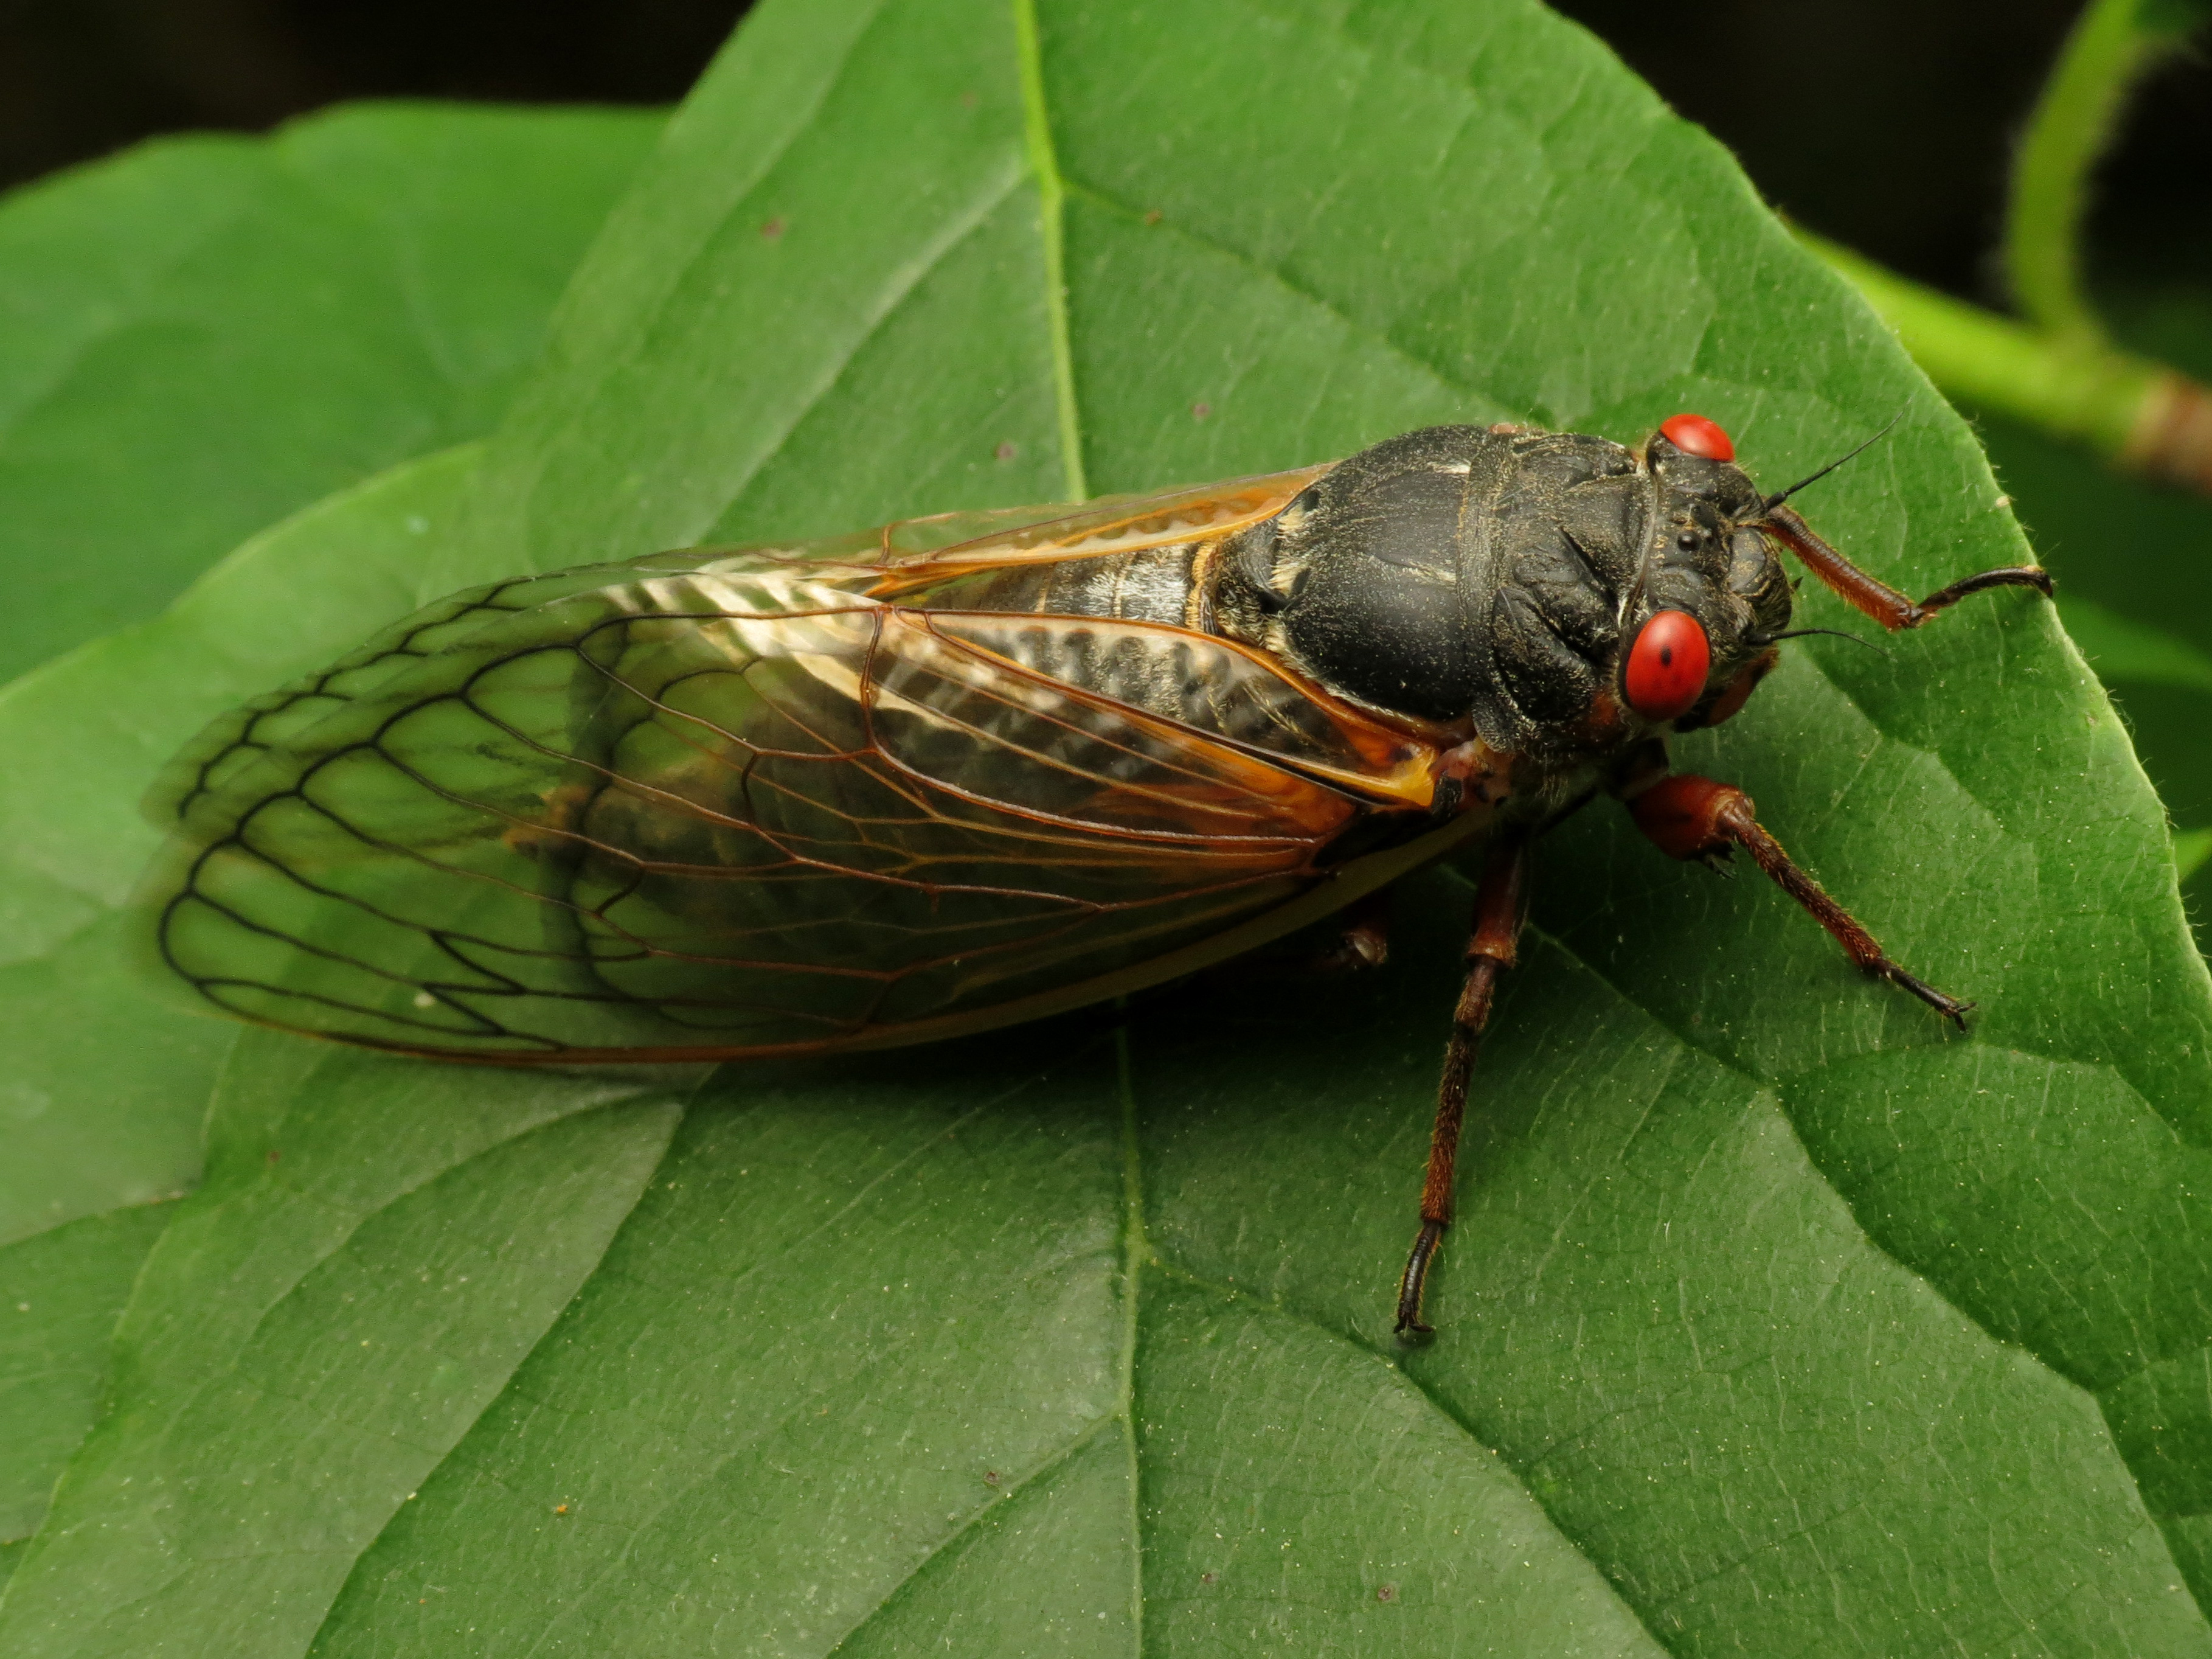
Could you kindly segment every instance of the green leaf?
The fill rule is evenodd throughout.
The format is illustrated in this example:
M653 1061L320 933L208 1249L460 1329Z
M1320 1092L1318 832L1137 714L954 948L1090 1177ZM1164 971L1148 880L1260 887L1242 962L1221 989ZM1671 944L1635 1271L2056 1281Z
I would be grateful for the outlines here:
M1856 975L1778 893L1668 863L1599 807L1544 846L1535 927L1481 1058L1459 1221L1435 1285L1436 1343L1401 1351L1388 1333L1469 894L1451 870L1411 885L1390 968L1348 986L1218 975L1137 1006L913 1052L714 1073L641 1186L680 1081L543 1077L420 1066L257 1035L240 1045L211 1120L209 1180L149 1263L125 1320L113 1412L72 1464L0 1610L9 1653L1067 1652L2160 1653L2212 1651L2212 1429L2200 1376L2212 1329L2207 977L2182 922L2164 819L2100 689L2039 599L1981 599L1874 653L1808 640L1737 721L1682 744L1684 764L1745 782L1775 831L1914 968L1982 1004L1969 1039ZM1972 440L1848 292L1796 251L1725 158L1579 33L1531 3L1083 8L770 0L703 82L576 278L546 361L416 557L417 589L696 540L838 530L895 515L1202 479L1326 457L1428 420L1518 418L1632 440L1685 406L1720 419L1759 478L1802 477L1905 406L1893 438L1808 496L1817 526L1875 571L1916 591L2027 552ZM1805 621L1847 620L1808 583ZM304 592L270 563L264 603Z
M0 1547L29 1534L60 1469L91 1423L107 1375L109 1333L141 1262L174 1207L149 1201L177 1195L198 1177L209 1089L237 1033L167 993L131 959L118 910L158 838L132 808L162 759L204 722L259 685L276 664L303 671L343 648L366 619L404 612L410 591L403 581L476 460L465 448L419 462L315 507L242 546L164 616L77 650L0 690L0 764L46 786L1 796L0 914L7 918L0 987L12 1040L0 1105L9 1156L0 1162L0 1315L11 1305L30 1317L16 1327L0 1318L0 1401L12 1431L0 1444Z
M0 211L0 574L12 601L0 615L0 681L95 635L154 614L220 554L273 520L395 461L482 434L495 421L541 345L545 316L580 252L660 127L658 116L617 111L520 111L397 105L354 107L298 123L270 140L200 137L161 142L15 193Z
M456 1073L395 1082L352 1057L258 1034L243 1040L214 1107L211 1144L249 1167L216 1171L155 1246L117 1338L118 1412L104 1419L74 1459L55 1508L9 1586L9 1616L26 1631L66 1632L70 1645L135 1652L232 1622L241 1605L263 1607L255 1641L299 1652L350 1565L491 1399L592 1266L654 1169L679 1111L651 1083ZM313 1521L295 1509L281 1551L258 1550L272 1505L289 1509L319 1493ZM106 1517L94 1532L73 1524L88 1510Z
M2212 656L2165 630L2134 621L2094 602L2069 596L2061 602L2062 615L2072 640L2104 679L2121 683L2168 686L2197 692L2212 692Z
M106 1382L108 1340L145 1254L170 1218L167 1207L149 1205L85 1218L0 1247L0 1418L9 1428L0 1445L0 1548L27 1540L46 1511L52 1485L92 1421ZM13 1557L0 1557L0 1581L12 1570Z
M159 838L135 808L159 765L208 720L268 680L317 667L368 622L400 614L437 519L451 511L477 455L466 447L408 467L317 505L242 546L164 616L76 650L0 690L0 769L40 784L0 795L0 911L8 919L0 990L10 1009L9 1159L0 1164L0 1242L118 1205L174 1195L196 1177L209 1086L236 1033L167 991L130 955L120 911Z

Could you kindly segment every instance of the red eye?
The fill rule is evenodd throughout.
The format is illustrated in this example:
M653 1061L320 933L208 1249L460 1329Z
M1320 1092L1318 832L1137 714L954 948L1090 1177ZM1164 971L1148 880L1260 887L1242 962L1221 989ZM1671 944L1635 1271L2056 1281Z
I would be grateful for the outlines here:
M1720 461L1733 461L1735 452L1731 438L1719 424L1703 416L1686 412L1674 415L1662 424L1659 432L1683 453Z
M1672 721L1687 711L1703 694L1711 664L1710 645L1705 630L1692 616L1678 610L1667 610L1655 614L1639 632L1630 650L1624 676L1625 691L1631 707L1645 719L1655 722Z

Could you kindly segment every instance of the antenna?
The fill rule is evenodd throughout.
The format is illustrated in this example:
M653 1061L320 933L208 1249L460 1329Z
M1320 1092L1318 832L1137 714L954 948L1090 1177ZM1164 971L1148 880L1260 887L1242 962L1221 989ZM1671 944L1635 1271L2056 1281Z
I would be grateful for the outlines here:
M1770 634L1747 634L1743 637L1746 643L1760 648L1789 639L1810 636L1821 635L1846 638L1886 656L1891 655L1885 648L1860 636L1839 630L1814 627L1789 630Z
M1765 497L1761 503L1761 513L1769 512L1808 485L1833 472L1860 454L1886 436L1894 427L1910 407L1909 403L1873 435L1842 456L1823 467L1810 475L1776 494Z

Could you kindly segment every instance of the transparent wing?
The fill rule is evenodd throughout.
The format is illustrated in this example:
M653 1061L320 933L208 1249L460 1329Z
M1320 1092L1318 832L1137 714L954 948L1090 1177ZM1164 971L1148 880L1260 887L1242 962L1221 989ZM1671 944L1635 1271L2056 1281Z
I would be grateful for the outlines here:
M361 1042L510 1061L816 1049L989 1023L1025 999L1113 977L1279 910L1329 880L1349 853L1420 831L1430 754L1352 711L1315 702L1268 661L1204 635L1079 619L931 615L869 596L882 565L854 563L850 541L819 552L661 558L505 585L436 606L337 667L220 723L171 772L175 830L145 892L161 956L212 1001L248 1018ZM1134 652L1173 663L1188 692L1168 716L1050 674Z
M1141 496L1106 497L1077 507L1061 503L957 512L892 522L879 528L760 548L676 550L629 561L507 580L450 595L390 628L330 668L296 680L218 719L167 765L147 796L144 811L164 828L189 814L195 801L264 751L280 748L299 734L479 631L574 595L662 573L683 576L780 564L813 566L820 576L882 596L973 570L1140 549L1232 530L1278 509L1327 467Z
M516 578L449 595L386 630L327 668L309 674L246 704L214 721L164 766L142 804L145 814L163 829L191 817L203 796L222 792L228 780L264 753L282 749L296 736L478 631L567 595L601 589L619 579L628 567L602 565L536 577Z
M187 815L201 794L220 789L233 772L479 631L570 596L659 574L687 576L781 564L814 566L818 577L882 597L974 570L1128 552L1232 531L1277 510L1327 468L1327 465L1147 495L1104 497L1076 508L1061 503L957 512L896 521L879 528L761 548L675 550L629 561L515 578L448 596L380 634L338 662L258 698L214 723L165 767L143 803L148 815L164 827Z

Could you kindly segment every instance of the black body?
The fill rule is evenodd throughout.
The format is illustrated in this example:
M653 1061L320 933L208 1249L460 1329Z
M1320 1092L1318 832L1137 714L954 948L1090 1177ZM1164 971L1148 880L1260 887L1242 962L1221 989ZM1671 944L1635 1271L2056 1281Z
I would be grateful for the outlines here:
M1642 454L1595 436L1452 426L1425 429L1372 446L1332 469L1274 518L1243 533L1227 552L1217 605L1223 631L1267 647L1326 686L1377 708L1443 723L1472 717L1474 733L1496 751L1539 753L1587 746L1582 735L1603 696L1618 697L1622 651L1653 613L1675 608L1697 618L1712 645L1710 701L1789 624L1791 589L1765 537L1751 526L1764 505L1759 491L1735 465L1688 454L1656 435ZM1680 725L1702 723L1695 709Z

